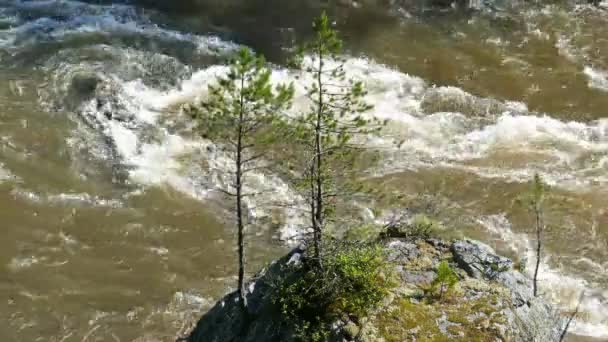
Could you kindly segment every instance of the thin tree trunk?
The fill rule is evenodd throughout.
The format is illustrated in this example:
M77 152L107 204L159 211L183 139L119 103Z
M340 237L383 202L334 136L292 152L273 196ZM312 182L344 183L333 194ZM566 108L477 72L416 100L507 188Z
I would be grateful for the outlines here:
M584 290L580 296L576 307L574 311L569 317L569 318L560 336L559 341L559 342L563 342L569 330L571 324L574 319L575 319L579 312L580 306L584 298L585 294Z
M541 260L542 244L542 233L544 229L543 224L541 209L537 207L535 208L536 220L536 233L537 237L536 256L536 262L534 274L533 279L533 293L534 297L538 297L538 276L540 265Z
M318 235L317 237L318 231L316 222L316 201L314 176L315 174L315 165L313 160L309 168L310 176L310 217L313 230L313 245L314 251L313 255L318 259L319 251L319 246Z
M315 129L315 137L316 171L315 177L316 189L316 203L315 228L316 226L315 249L316 257L320 266L321 266L322 231L324 218L323 212L324 208L323 197L323 184L322 161L322 140L321 142L322 134L321 130L322 126L323 102L322 71L323 65L323 56L320 46L318 55L319 59L319 69L317 70L318 92L318 100L317 117Z
M240 109L238 127L238 132L236 154L236 208L237 218L238 240L238 261L239 265L238 276L238 291L239 303L244 312L247 304L244 292L244 273L245 269L244 260L244 227L242 207L242 163L243 141L244 101L243 95L244 79L243 75L241 79L240 104L239 102Z

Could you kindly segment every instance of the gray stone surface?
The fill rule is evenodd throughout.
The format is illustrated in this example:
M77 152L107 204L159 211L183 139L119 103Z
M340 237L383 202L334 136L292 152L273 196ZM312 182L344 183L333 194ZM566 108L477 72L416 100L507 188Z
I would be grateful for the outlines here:
M438 246L436 250L422 242L425 247L421 249L418 244L395 239L384 242L392 262L397 263L396 272L400 275L401 283L390 296L416 292L420 285L431 283L436 276L433 270L415 270L405 269L402 265L413 259L429 258L436 261L438 250L444 249L452 251L453 257L470 282L477 282L476 290L469 293L473 297L477 292L496 291L497 285L506 295L504 304L496 313L505 317L505 324L499 327L504 333L514 337L509 341L533 341L558 342L563 322L556 310L541 299L532 296L530 279L513 269L511 260L495 254L492 248L480 242L468 240L457 241L451 244L435 240L431 245ZM257 275L247 295L249 305L247 319L238 308L235 293L228 294L203 316L187 341L192 342L222 342L226 341L255 342L293 341L293 334L277 307L272 302L270 292L271 282L281 274L287 264L298 265L304 252L300 249L293 251ZM360 325L347 319L338 321L332 325L333 335L329 342L339 342L355 340L376 341L372 337L376 328L371 324ZM444 318L437 322L441 330L446 330L450 324ZM496 264L504 266L499 270L491 266ZM391 300L387 300L385 305L390 305Z
M519 334L518 338L527 341L544 341L549 342L558 341L564 323L564 319L555 308L548 304L541 298L534 298L532 290L532 280L521 273L513 269L513 263L510 259L497 255L492 248L478 241L464 240L453 243L451 249L455 259L458 263L471 277L493 281L505 287L511 295L510 307L503 312L512 329Z
M514 263L508 258L496 255L492 248L478 241L462 240L454 243L451 248L455 260L470 276L478 279L483 278L491 280L498 276L499 274L512 269Z
M428 285L436 278L436 273L431 271L415 271L403 270L399 273L402 281L409 284L422 285Z

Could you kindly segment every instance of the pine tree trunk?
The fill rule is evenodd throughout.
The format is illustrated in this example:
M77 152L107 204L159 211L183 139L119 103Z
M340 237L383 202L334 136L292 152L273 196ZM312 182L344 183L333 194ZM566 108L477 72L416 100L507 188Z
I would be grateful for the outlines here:
M310 217L313 230L313 245L314 251L313 255L318 261L319 255L319 248L318 230L316 216L316 202L315 173L315 166L314 161L309 168L310 178Z
M244 290L244 273L245 269L244 260L244 227L242 205L242 169L243 137L244 107L244 100L242 91L244 84L244 80L242 77L241 84L240 109L238 127L238 132L236 154L236 185L236 206L238 238L238 290L239 304L244 311L247 305Z
M577 316L579 312L580 308L580 306L585 296L585 291L583 291L580 296L577 304L574 311L571 313L561 333L559 340L559 342L563 342L567 335L570 328L570 326L573 321Z
M533 279L533 294L535 298L538 294L538 276L540 265L541 260L542 242L542 233L543 229L542 214L539 207L535 209L536 217L536 233L537 237L536 256L536 262L534 274Z
M323 99L322 73L323 65L323 55L320 48L319 50L319 68L317 72L318 90L318 104L315 131L315 141L316 169L315 178L316 192L315 235L315 256L318 262L319 266L322 266L321 261L322 249L322 230L324 223L324 216L323 212L324 208L323 197L323 183L322 160L322 118L324 106Z

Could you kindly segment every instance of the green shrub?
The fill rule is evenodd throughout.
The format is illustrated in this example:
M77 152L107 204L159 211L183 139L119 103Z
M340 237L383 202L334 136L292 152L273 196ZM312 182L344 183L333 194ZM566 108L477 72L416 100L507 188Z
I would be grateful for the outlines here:
M340 312L346 313L360 317L365 315L367 311L381 301L387 293L387 288L389 281L386 274L388 270L384 256L384 249L377 245L372 245L361 247L356 244L336 251L334 256L328 258L325 264L327 271L332 273L327 274L325 278L333 278L339 282L336 294L335 308Z
M423 289L417 289L408 297L417 300L423 300L425 296L425 293Z
M344 238L351 241L372 241L377 239L382 229L383 228L379 226L374 224L365 224L350 229L346 232Z
M437 230L441 229L441 224L437 221L430 219L428 216L421 214L415 216L409 228L410 228L411 234L416 237L425 239L429 238L435 234Z
M514 268L521 273L524 273L526 270L526 264L527 260L525 258L520 260L514 265Z
M273 302L279 306L281 312L289 322L293 323L294 330L299 340L306 341L325 341L329 336L329 326L336 320L345 315L352 319L356 319L364 316L381 302L393 285L390 275L391 267L387 264L384 250L381 246L374 244L352 243L342 243L326 247L322 262L323 268L309 268L306 263L298 268L293 268L277 283L274 293Z
M439 266L437 272L437 276L434 280L431 285L434 293L438 293L438 298L441 300L444 294L451 290L458 282L458 277L454 271L452 270L447 261L442 261Z
M438 231L442 229L441 223L435 220L431 219L425 215L419 214L409 221L404 223L398 222L395 224L388 227L386 232L380 235L383 237L404 238L413 240L420 239L427 239L437 234Z

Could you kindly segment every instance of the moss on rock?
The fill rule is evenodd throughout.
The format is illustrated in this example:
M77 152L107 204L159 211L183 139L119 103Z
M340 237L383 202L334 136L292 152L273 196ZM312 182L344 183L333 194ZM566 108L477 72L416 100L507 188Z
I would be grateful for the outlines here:
M463 266L467 258L456 258L454 245L465 246L462 250L473 253L482 249L484 257L498 258L492 251L476 242L468 241L459 241L452 243L436 240L383 239L378 246L385 252L374 251L374 255L385 255L389 262L377 264L387 269L383 271L377 270L378 277L372 278L384 282L382 274L391 274L398 278L383 295L385 300L374 298L374 305L358 305L363 310L353 310L352 305L344 305L343 300L328 298L329 307L338 311L326 316L314 309L310 314L321 319L318 323L324 330L317 330L316 341L330 341L391 342L414 341L440 342L445 341L526 341L527 337L519 336L522 329L521 324L538 324L549 327L540 335L543 341L552 341L560 319L550 315L551 309L546 303L533 301L529 296L528 280L510 266L497 275L492 273L492 278L483 277L485 273L474 273ZM270 300L276 298L277 280L287 279L285 271L293 268L294 260L301 262L305 256L305 251L297 251L278 261L264 274L260 275L248 298L250 305L247 324L243 327L234 303L234 294L229 295L208 313L201 321L189 340L193 342L230 340L237 331L244 335L237 340L248 342L293 341L301 340L292 322L298 310L287 316L281 304L286 302ZM446 293L440 298L430 291L432 282L437 276L438 266L443 262L453 268L458 281L453 290ZM367 256L358 252L342 259L344 268L355 275L362 274L358 263L352 256ZM299 305L318 301L298 290L294 295ZM302 289L309 289L309 283L304 282ZM349 298L347 303L359 303Z

